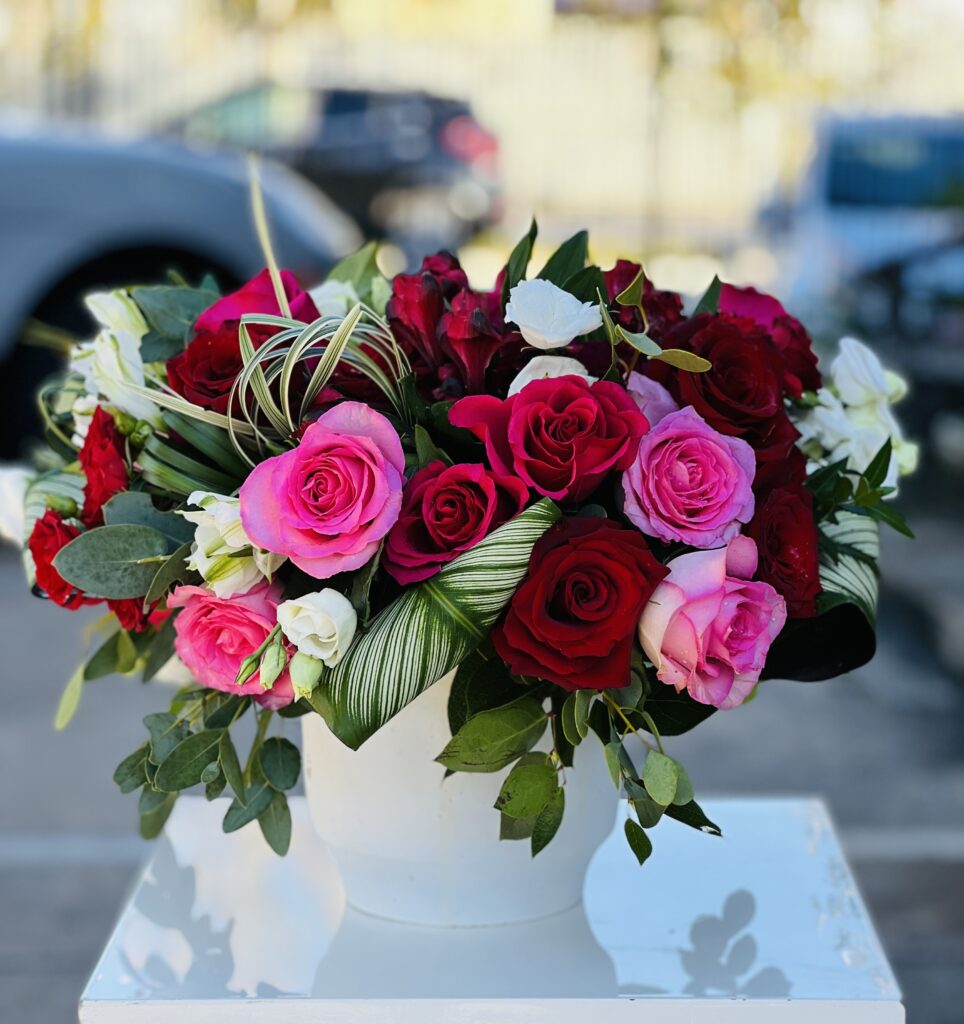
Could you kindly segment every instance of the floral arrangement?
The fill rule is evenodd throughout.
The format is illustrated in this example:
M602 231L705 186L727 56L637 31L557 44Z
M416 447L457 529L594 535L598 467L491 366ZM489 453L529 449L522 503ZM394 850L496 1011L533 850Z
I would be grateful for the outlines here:
M290 818L286 796L300 774L299 749L271 728L278 719L319 713L339 738L355 749L425 689L454 670L446 748L424 751L451 772L507 772L497 805L502 837L543 849L560 825L574 749L593 734L632 808L626 837L641 863L651 848L647 832L663 815L713 833L683 766L666 753L664 741L752 698L763 679L826 679L867 661L874 649L879 522L908 530L888 499L916 458L890 411L904 387L862 343L846 338L824 378L805 328L769 295L714 282L688 315L678 294L656 289L638 264L622 260L606 272L588 261L586 232L569 239L530 277L535 224L511 253L492 291L475 291L452 254L428 256L417 273L383 278L371 244L339 264L310 292L272 264L239 290L220 296L213 281L135 287L88 297L101 332L75 350L67 374L40 394L50 445L46 468L26 485L25 556L35 591L64 607L107 606L96 647L69 682L57 712L58 727L67 724L88 681L113 672L141 673L145 681L179 666L192 681L175 692L169 710L147 716L145 740L116 769L122 791L138 792L141 832L156 836L180 792L200 784L210 800L229 789L226 832L256 821L278 854L289 846ZM248 711L258 721L251 750L240 758L231 729Z

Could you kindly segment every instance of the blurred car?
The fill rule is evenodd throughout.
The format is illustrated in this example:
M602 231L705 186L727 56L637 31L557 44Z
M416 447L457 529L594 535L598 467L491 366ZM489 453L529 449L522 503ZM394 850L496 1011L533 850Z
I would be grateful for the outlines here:
M779 267L778 293L786 297L788 307L812 321L833 320L835 295L841 282L852 281L917 253L941 247L964 236L964 118L890 117L866 118L827 117L817 127L814 157L794 196L776 198L761 209L757 224Z
M497 139L480 125L467 103L418 91L375 91L364 89L294 87L266 82L232 93L192 112L169 126L192 142L257 150L286 163L315 184L354 219L366 234L391 239L414 258L435 247L455 248L498 216Z
M0 456L14 456L21 436L35 426L32 392L37 381L57 366L58 358L52 350L20 342L27 327L39 323L80 335L92 325L80 300L86 291L141 281L161 280L171 268L193 283L210 271L222 288L231 288L264 266L250 211L248 168L239 154L203 155L182 145L157 141L125 141L98 137L78 127L11 124L0 127L0 363L3 398L0 411ZM262 188L278 261L309 283L318 280L337 259L358 245L358 229L316 189L283 166L264 163L261 169Z

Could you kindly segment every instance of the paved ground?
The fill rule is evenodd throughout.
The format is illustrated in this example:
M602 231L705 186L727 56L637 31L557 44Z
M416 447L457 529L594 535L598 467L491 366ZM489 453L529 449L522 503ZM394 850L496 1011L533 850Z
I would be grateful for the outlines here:
M900 592L888 594L883 607L880 654L872 665L844 680L822 685L770 683L750 707L717 716L698 732L672 743L702 792L823 793L842 829L865 894L904 989L912 1024L958 1024L964 1016L964 737L964 681L941 668L937 654L964 636L964 615L954 611L964 539L940 522L917 522L923 541L913 548L899 540L888 543L888 571L901 582ZM0 949L0 1018L23 1024L58 1024L76 1019L75 1002L144 849L133 835L136 815L133 801L118 794L109 777L118 760L141 740L140 717L163 704L165 696L130 679L109 679L90 684L75 722L60 736L49 729L57 698L80 649L83 618L24 597L16 556L0 554L0 619L3 623L3 713L0 717ZM936 628L932 618L941 609L944 617ZM937 592L928 584L939 576L942 582Z

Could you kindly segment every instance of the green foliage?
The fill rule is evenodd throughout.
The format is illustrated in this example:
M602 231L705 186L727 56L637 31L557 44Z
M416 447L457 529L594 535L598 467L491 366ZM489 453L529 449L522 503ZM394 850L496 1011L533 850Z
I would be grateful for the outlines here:
M142 682L148 682L160 671L173 655L176 635L175 626L176 613L166 618L160 627L151 645L146 657L142 675Z
M122 760L114 772L113 779L122 793L130 793L143 786L146 780L146 762L149 750L149 743L144 743L139 748Z
M157 803L152 802L152 807L148 812L140 815L140 833L143 838L148 840L156 838L162 830L175 804L177 797L177 793L168 793Z
M265 740L259 749L260 767L266 781L276 790L283 791L293 788L299 776L301 767L301 758L298 748L287 739L275 737Z
M545 732L546 716L540 701L526 695L502 707L481 712L468 720L452 738L436 760L451 771L492 772L500 770L530 750Z
M652 842L642 827L631 819L627 818L624 825L625 834L630 847L637 859L641 866L648 858L652 852Z
M223 730L207 730L186 736L161 762L153 783L156 789L168 792L175 792L188 788L199 783L203 772L207 765L218 757L218 748Z
M643 780L647 791L656 802L665 807L674 801L679 776L677 764L674 760L657 750L651 750L644 763Z
M102 644L86 663L83 672L85 681L90 681L113 674L127 674L135 669L138 659L138 651L129 633L122 629L118 629Z
M559 787L546 805L536 818L533 826L531 840L531 851L533 858L544 849L555 836L563 820L565 805L565 790Z
M54 558L54 567L64 579L90 596L113 599L137 598L145 596L160 563L166 561L171 549L171 541L165 535L150 527L126 524L122 525L96 527L81 534L62 548Z
M237 798L243 802L246 794L246 789L238 756L229 731L226 729L221 736L218 748L218 762L227 783L235 794Z
M195 288L178 285L141 286L131 289L131 296L144 315L151 331L142 339L140 349L144 362L164 361L183 350L193 331L193 326L199 315L219 299L219 292L205 281L202 287Z
M263 835L265 839L274 852L280 856L284 856L288 851L290 844L292 825L289 805L284 793L275 790L266 806L259 814L257 819Z
M150 736L150 749L149 758L152 763L159 766L190 733L190 727L186 721L177 717L171 712L149 714L143 720L143 724L147 729Z
M565 282L564 289L582 302L595 302L599 293L606 294L606 287L604 274L598 266L592 265L579 270Z
M712 280L706 291L696 305L692 314L693 316L703 313L717 313L719 308L719 303L722 287L722 283L718 276L714 275Z
M561 287L579 272L584 269L588 254L588 232L582 229L566 241L551 255L545 265L539 272L537 277L548 281Z
M456 734L470 718L482 711L500 707L514 700L520 695L521 687L512 677L504 663L495 653L490 644L483 644L467 656L456 670L448 702L448 720L452 735Z
M84 672L83 667L79 667L71 676L60 698L55 715L54 724L55 729L59 731L64 729L72 719L79 705L84 684Z
M536 817L553 797L558 787L557 773L549 757L545 755L534 754L525 756L512 768L504 782L494 806L504 814L510 817L523 819Z
M194 526L183 517L172 512L163 512L156 509L149 494L135 491L124 491L113 496L103 507L104 524L110 526L127 524L149 527L166 536L175 545L179 546L192 540L194 535Z
M361 301L373 306L380 314L384 309L386 299L390 292L390 286L379 269L377 263L377 242L369 242L354 253L342 259L329 273L329 279L349 283L353 286Z
M506 265L501 296L501 304L503 311L508 300L511 289L525 277L538 231L536 222L533 217L528 231L512 250Z

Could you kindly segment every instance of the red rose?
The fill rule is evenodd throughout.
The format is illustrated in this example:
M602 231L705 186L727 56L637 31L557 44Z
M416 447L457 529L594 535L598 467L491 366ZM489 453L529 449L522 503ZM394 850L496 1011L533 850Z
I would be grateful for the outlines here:
M679 371L658 360L647 361L645 372L665 385L680 406L692 405L704 420L721 433L742 437L754 448L759 462L786 458L799 435L784 409L783 370L780 358L769 336L751 320L723 314L699 314L675 326L664 339L664 347L682 349L696 353L710 361L712 368L703 374Z
M602 518L569 518L547 532L534 547L529 566L529 575L513 596L507 614L492 634L496 651L514 673L552 681L567 690L620 688L628 685L632 645L640 615L657 584L667 575L667 569L654 558L641 534Z
M789 618L804 618L816 615L816 599L820 592L818 531L814 521L812 493L802 485L792 484L772 491L758 510L749 528L749 533L756 542L760 559L757 578L772 585L785 599Z
M822 384L822 378L817 368L818 362L810 337L800 321L789 315L778 300L753 288L738 288L724 283L720 292L719 311L749 318L767 330L780 355L783 366L783 382L787 394L798 399L804 390L817 390Z
M130 632L139 633L144 631L150 624L150 612L145 612L143 598L133 598L131 599L111 599L106 602L109 608L116 616L122 628Z
M421 273L427 273L434 277L439 284L445 298L451 300L458 291L468 289L469 285L467 277L456 256L446 251L441 251L435 254L424 257L420 269Z
M641 333L646 327L649 336L658 341L668 329L683 319L681 297L675 292L657 290L648 278L643 278L642 304L646 317L645 325L636 307L617 305L614 298L633 282L641 269L641 264L621 259L609 270L604 272L607 294L615 321L628 330Z
M231 322L238 322L245 313L281 314L269 272L266 268L235 292L221 298L200 315L195 324L195 332L218 332L225 325ZM281 270L280 276L293 318L310 323L318 318L319 313L310 295L299 286L291 271Z
M73 610L85 605L97 604L99 600L90 598L63 579L53 566L53 560L61 549L80 534L81 530L72 525L65 523L61 515L53 510L47 509L42 517L36 521L28 542L28 547L34 562L37 584L50 600L63 607Z
M223 414L227 411L230 391L243 366L238 333L238 322L230 321L222 324L214 331L200 330L182 353L177 354L167 361L168 381L173 390L195 405Z
M611 471L627 469L635 457L641 438L650 425L623 387L611 382L588 383L575 375L558 378L532 381L517 394L504 400L486 395L466 397L454 404L448 415L452 425L469 429L485 443L489 462L496 474L517 476L541 494L572 504L586 499Z
M794 445L785 458L776 461L758 462L753 483L753 488L758 509L769 494L775 489L792 485L803 485L807 477L807 459L801 449Z
M529 493L525 485L515 477L497 475L480 465L462 464L449 467L437 460L415 473L405 490L399 519L388 535L384 555L384 567L400 584L406 585L431 577L457 555L475 545L495 529L522 511L528 501Z
M99 406L95 410L79 455L79 461L86 478L84 489L84 504L81 517L86 526L92 527L103 524L102 506L112 497L128 487L128 471L125 455L125 443L111 415Z

